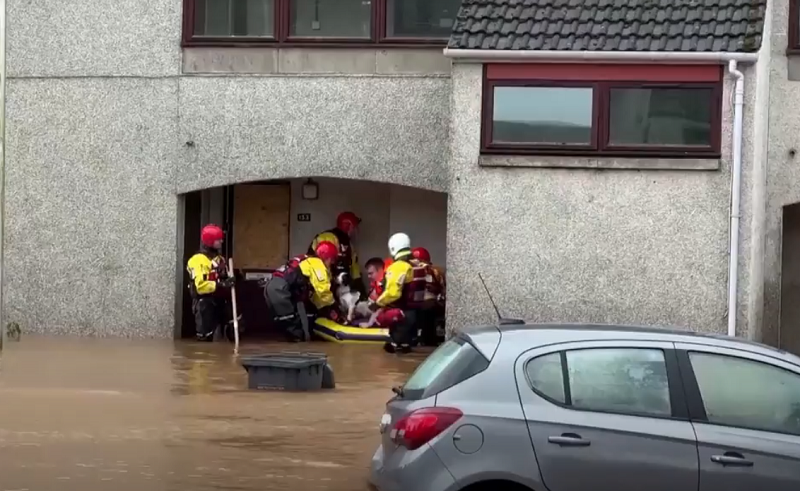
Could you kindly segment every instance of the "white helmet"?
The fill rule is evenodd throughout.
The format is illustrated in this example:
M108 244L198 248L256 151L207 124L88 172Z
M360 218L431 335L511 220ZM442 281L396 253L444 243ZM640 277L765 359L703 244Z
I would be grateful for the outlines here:
M411 249L411 244L410 239L408 235L404 233L396 233L390 237L388 243L388 247L390 254L392 257L396 256L399 252L405 249Z

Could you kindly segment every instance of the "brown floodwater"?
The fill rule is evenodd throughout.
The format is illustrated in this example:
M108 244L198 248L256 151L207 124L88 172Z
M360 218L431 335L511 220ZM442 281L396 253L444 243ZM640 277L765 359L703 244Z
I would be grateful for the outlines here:
M228 490L359 491L368 489L366 480L369 461L379 442L378 423L392 386L402 382L424 357L423 353L402 357L385 354L378 346L318 344L306 345L267 344L243 345L240 356L287 349L325 351L334 370L337 386L333 391L294 393L246 390L246 376L228 344L23 336L22 342L6 344L0 360L0 491L175 491Z

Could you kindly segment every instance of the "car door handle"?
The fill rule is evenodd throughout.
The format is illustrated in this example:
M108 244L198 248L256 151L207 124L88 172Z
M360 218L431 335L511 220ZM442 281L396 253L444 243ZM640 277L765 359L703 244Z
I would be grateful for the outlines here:
M726 452L722 455L711 455L711 461L725 466L751 467L755 464L751 461L746 459L742 454L735 452Z
M547 439L549 443L556 444L562 446L567 446L584 447L590 445L590 441L582 438L581 436L573 433L565 433L559 436L551 436Z

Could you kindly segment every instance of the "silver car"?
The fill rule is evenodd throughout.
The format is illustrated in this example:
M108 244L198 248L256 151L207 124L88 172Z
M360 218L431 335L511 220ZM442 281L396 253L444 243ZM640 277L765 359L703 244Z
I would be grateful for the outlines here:
M382 442L371 462L370 482L381 491L582 491L800 491L800 358L788 353L740 339L653 328L617 326L549 325L501 325L460 334L443 344L424 361L388 403L380 424Z

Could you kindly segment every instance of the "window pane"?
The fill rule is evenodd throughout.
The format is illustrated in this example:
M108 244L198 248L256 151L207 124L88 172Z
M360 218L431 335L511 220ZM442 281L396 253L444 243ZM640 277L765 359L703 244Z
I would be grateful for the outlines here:
M242 36L255 37L273 37L274 17L274 0L195 0L195 24L194 35L199 36L234 37Z
M710 422L732 426L738 426L800 435L800 376L777 367L744 359L725 356L693 352L690 358L704 403L706 412Z
M387 37L416 38L445 38L449 37L459 9L461 5L461 0L388 0L387 13Z
M371 38L371 0L291 0L291 35L301 37Z
M469 343L460 337L455 337L442 344L419 365L403 387L403 399L418 399L430 396L461 382L486 369L489 365L489 361Z
M553 353L533 359L527 363L526 370L531 386L542 394L560 403L565 403L564 381L560 353Z
M533 87L494 87L493 134L492 138L494 143L521 143L557 145L562 144L590 144L592 135L593 88Z
M712 127L711 106L713 90L704 88L621 88L610 90L610 114L609 143L613 145L710 146Z
M663 351L656 349L586 349L567 352L567 363L569 371L569 381L573 407L590 410L663 416L671 415L667 373Z

